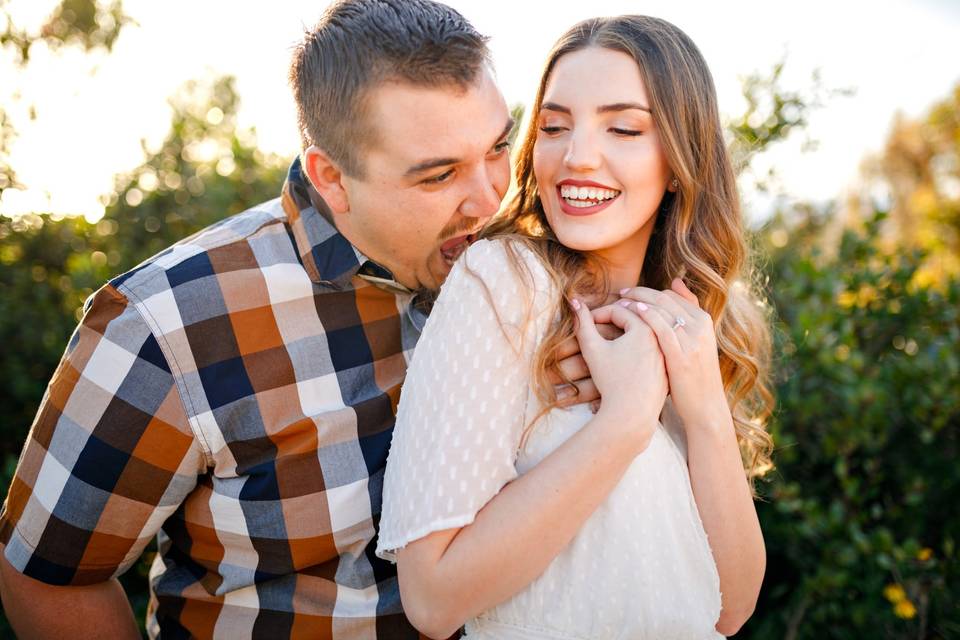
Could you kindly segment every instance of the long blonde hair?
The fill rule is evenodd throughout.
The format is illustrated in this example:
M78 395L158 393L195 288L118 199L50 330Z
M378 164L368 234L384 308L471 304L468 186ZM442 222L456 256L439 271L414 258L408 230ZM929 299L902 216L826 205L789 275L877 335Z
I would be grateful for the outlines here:
M722 378L748 477L757 477L771 468L772 439L764 427L775 403L768 384L771 346L769 320L755 288L732 165L724 142L712 77L702 55L688 36L672 24L657 18L630 15L586 20L574 26L558 40L547 59L527 128L516 154L517 173L515 190L504 213L485 230L484 237L510 236L528 246L538 255L563 298L606 290L604 266L589 256L561 245L547 223L533 169L533 153L537 135L537 119L546 86L556 62L566 54L589 47L600 47L629 54L638 64L667 161L679 185L675 193L666 193L659 209L638 284L657 289L668 289L673 278L680 276L714 320ZM559 373L557 350L560 344L574 333L574 317L567 304L557 301L560 319L537 348L534 363L534 385L538 396L548 409L557 405L557 396L547 377L550 371ZM510 259L520 266L520 256L511 250Z

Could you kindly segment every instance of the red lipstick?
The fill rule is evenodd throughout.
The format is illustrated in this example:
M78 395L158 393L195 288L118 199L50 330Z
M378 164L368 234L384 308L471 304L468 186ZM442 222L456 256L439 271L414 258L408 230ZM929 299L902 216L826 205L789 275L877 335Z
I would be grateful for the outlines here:
M620 191L608 186L589 180L564 179L557 183L555 189L558 199L560 208L565 214L573 216L586 216L598 213L606 208L619 197ZM582 207L569 204L561 195L561 189L565 186L604 189L617 192L617 195L612 198L601 200L594 205Z

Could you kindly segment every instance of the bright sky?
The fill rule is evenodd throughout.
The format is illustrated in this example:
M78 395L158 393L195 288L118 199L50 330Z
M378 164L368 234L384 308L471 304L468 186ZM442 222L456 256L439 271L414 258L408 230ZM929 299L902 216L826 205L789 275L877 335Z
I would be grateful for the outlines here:
M863 155L880 149L896 110L917 116L960 80L960 4L954 0L809 1L804 3L750 0L729 0L725 2L593 0L589 2L514 0L447 0L490 37L500 84L509 103L530 103L544 57L557 36L581 18L640 12L665 18L683 28L700 47L714 74L722 112L733 117L743 111L739 79L757 70L766 71L786 52L788 62L783 84L788 88L809 87L812 70L820 68L826 87L855 87L855 97L838 98L814 115L807 134L821 143L815 152L801 153L802 136L775 149L763 158L764 166L776 166L787 192L801 199L823 200L840 196L854 184ZM113 176L142 163L141 138L156 148L169 129L170 111L166 101L188 79L223 73L236 75L242 100L240 126L256 126L262 149L292 157L298 146L294 114L285 76L291 47L305 26L317 21L325 0L275 0L269 3L183 0L126 0L123 7L140 24L123 32L111 55L53 54L38 45L25 72L16 71L5 52L0 60L0 100L20 134L11 147L12 163L26 191L7 190L0 202L0 213L11 215L33 211L82 214L95 221L104 211L97 197L112 190ZM11 0L8 6L19 26L40 25L57 0ZM36 118L30 122L27 109L34 104Z

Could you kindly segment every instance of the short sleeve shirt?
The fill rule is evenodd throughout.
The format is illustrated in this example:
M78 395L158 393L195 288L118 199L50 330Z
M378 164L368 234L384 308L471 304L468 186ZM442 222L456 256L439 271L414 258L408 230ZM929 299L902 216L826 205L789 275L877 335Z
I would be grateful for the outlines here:
M148 631L152 637L205 637L418 638L402 612L394 567L374 555L384 470L401 383L425 318L412 294L350 244L329 221L329 213L294 162L281 197L227 219L170 248L104 286L91 299L48 388L24 448L0 520L0 538L8 561L23 574L54 585L83 585L106 580L128 569L155 535L160 549L152 565Z

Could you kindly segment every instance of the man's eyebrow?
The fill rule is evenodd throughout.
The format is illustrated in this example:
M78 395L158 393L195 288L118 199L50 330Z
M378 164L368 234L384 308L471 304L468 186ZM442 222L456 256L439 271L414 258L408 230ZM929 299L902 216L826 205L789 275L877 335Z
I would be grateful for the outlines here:
M429 159L418 163L408 168L403 177L409 177L420 174L435 168L444 166L453 165L462 161L458 158L450 157L443 157ZM503 130L497 140L501 140L509 135L515 125L515 118L509 117Z
M412 166L405 172L404 177L410 177L438 167L456 164L461 160L455 158L450 157L446 158L439 158L429 159L418 163Z
M513 130L517 123L516 119L511 116L507 119L506 125L498 138L498 141L508 137Z
M623 102L621 103L615 103L601 106L596 109L598 113L618 112L632 109L636 109L644 111L648 113L652 113L650 108L638 103ZM570 108L564 106L553 102L544 102L541 106L541 110L547 110L554 111L566 114L571 114Z

